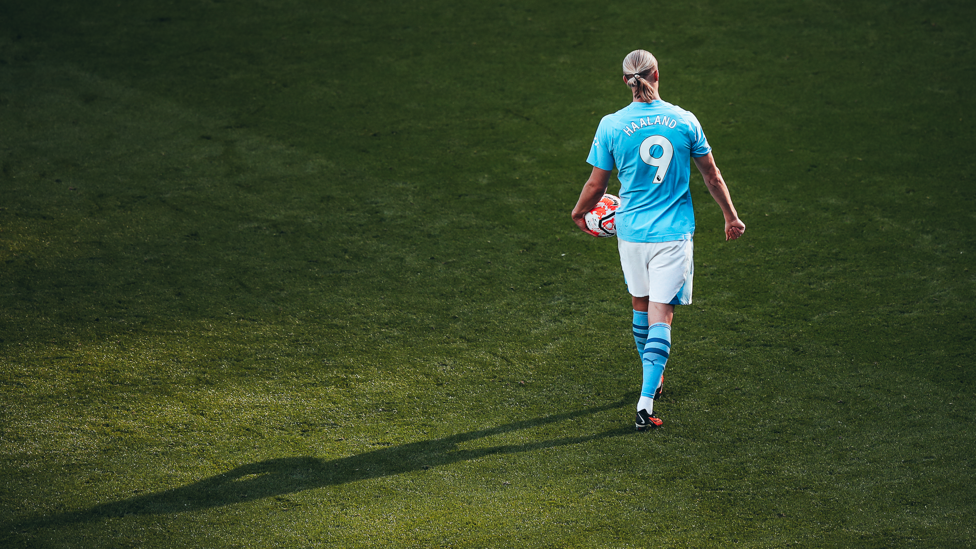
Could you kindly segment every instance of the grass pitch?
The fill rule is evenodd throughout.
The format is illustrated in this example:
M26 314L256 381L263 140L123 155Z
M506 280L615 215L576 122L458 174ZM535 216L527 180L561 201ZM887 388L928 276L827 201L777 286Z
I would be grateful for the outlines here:
M727 547L963 547L976 545L974 321L976 232L968 146L974 142L972 3L963 2L699 2L643 7L626 3L454 2L162 1L62 3L0 3L0 545L7 547ZM568 216L587 174L586 151L600 117L630 100L619 78L619 61L640 46L660 59L663 97L698 114L748 230L739 242L723 243L721 216L699 179L693 187L698 219L695 305L678 309L659 431L637 435L631 422L640 381L627 300L613 243L578 233Z

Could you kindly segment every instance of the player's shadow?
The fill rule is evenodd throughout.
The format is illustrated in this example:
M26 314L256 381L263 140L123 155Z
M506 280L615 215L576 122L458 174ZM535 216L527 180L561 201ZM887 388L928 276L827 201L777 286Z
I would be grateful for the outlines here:
M349 457L327 460L309 457L278 458L245 465L182 487L95 506L88 509L48 516L8 525L8 531L23 531L74 523L95 521L108 517L169 514L212 508L367 479L396 475L499 454L511 454L582 443L632 433L622 427L599 433L562 437L522 444L509 444L461 450L457 445L474 440L519 430L538 427L578 418L621 407L622 401L613 404L525 420L428 441L416 442L377 450Z

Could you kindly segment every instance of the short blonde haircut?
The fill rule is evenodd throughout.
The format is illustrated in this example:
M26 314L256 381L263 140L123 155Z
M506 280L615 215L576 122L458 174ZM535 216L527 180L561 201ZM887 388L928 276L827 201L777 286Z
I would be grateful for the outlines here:
M635 90L635 97L645 102L649 102L659 98L656 93L651 83L647 78L658 69L658 64L656 59L650 52L643 50L634 50L624 58L622 66L623 72L629 86Z

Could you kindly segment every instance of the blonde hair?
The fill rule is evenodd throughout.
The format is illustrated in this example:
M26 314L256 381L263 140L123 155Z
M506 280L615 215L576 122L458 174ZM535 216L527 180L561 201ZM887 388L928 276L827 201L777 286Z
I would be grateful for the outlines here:
M635 98L645 102L649 102L660 98L657 94L651 82L647 79L652 73L658 69L658 64L656 59L650 52L643 50L634 50L624 58L622 67L624 76L626 77L628 86L634 89Z

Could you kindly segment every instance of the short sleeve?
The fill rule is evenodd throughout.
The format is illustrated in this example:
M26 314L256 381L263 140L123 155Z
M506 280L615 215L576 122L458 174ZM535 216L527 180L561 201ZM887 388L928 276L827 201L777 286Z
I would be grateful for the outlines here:
M614 168L614 159L609 148L609 136L605 130L604 122L602 121L596 133L587 158L587 162L593 166L603 170L610 171Z
M705 156L711 152L711 148L706 138L699 122L693 114L689 113L690 119L692 123L693 133L692 139L691 154L692 157L700 157Z

